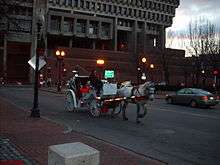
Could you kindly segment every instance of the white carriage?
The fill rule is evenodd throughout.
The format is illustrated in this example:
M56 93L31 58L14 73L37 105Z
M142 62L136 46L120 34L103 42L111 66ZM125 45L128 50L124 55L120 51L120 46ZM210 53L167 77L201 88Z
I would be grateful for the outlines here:
M82 109L88 109L92 116L97 117L104 113L110 113L112 117L119 114L121 111L121 103L124 99L124 97L118 97L117 92L117 84L113 83L109 83L105 81L102 82L103 86L101 92L99 96L96 95L96 91L94 89L89 83L90 80L88 76L76 76L78 77L73 77L68 83L68 88L66 92L66 98L65 109L69 111L79 111Z

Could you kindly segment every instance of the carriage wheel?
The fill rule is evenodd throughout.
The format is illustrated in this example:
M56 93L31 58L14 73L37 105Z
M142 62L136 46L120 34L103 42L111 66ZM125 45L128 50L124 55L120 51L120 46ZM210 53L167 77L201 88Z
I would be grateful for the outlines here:
M91 115L94 117L99 117L101 113L100 110L100 108L95 100L91 102L89 106L89 110Z
M70 92L68 92L66 93L65 104L65 110L71 112L73 111L74 107L73 102L73 98Z

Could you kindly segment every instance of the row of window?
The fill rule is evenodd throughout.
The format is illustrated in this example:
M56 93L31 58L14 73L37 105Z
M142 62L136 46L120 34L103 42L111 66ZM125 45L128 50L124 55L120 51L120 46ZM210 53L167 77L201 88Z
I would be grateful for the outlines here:
M145 6L147 2L152 1L154 0L147 0L149 1L143 0L103 0L106 2L116 3L125 5L129 5L141 7ZM171 4L175 5L179 5L179 0L158 0L158 2Z
M8 13L9 15L13 15L28 16L32 16L33 14L33 8L29 7L17 6L11 6L9 9Z
M93 11L97 11L107 13L118 14L130 16L132 17L137 15L139 14L132 14L138 12L139 13L146 12L146 10L152 10L158 12L162 12L168 14L174 15L175 13L175 6L173 6L161 3L158 3L150 1L143 1L147 4L140 7L138 5L137 8L135 8L123 5L114 5L107 3L90 1L88 0L79 0L81 1L75 0L51 0L51 5L57 5L61 6L78 8L78 7L89 10Z
M51 16L50 26L50 30L53 31L60 32L61 30L61 17L55 16ZM87 20L83 19L77 19L75 29L76 27L76 33L81 34L86 34L87 24ZM63 25L63 32L68 33L73 33L74 29L74 19L66 18L64 18ZM88 34L93 35L98 35L99 29L99 22L97 21L89 21L88 28ZM110 31L111 33L110 25L111 27L110 23L102 22L100 32L103 37L110 37Z
M11 19L9 22L8 26L8 30L10 31L21 32L30 33L31 31L32 26L32 22L31 20L17 19Z

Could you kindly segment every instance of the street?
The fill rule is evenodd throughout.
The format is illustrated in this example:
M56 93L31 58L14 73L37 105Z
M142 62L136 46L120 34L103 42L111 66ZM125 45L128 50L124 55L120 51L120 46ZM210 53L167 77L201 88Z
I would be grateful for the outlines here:
M64 109L64 95L40 91L39 96L39 104L41 116L49 120L65 126L65 133L76 131L124 148L145 156L156 159L169 164L177 165L199 164L216 165L220 164L220 130L220 104L211 109L206 109L198 108L194 109L189 107L177 105L167 105L163 99L156 99L152 102L149 102L149 110L147 116L143 119L141 124L135 124L136 110L134 105L130 105L127 113L129 120L124 122L121 117L122 116L113 119L108 116L103 116L99 118L93 118L86 112L66 112ZM30 111L33 103L33 88L17 88L0 88L0 97L10 101L26 111Z

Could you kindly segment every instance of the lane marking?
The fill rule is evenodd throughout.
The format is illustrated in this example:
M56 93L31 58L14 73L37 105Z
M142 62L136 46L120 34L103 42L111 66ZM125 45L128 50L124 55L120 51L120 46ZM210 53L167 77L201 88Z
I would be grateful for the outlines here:
M185 114L188 115L202 118L206 118L220 120L220 117L216 117L207 115L198 114L187 112L182 112L174 110L167 109L161 108L152 108L153 110L164 111L177 113L181 114Z

